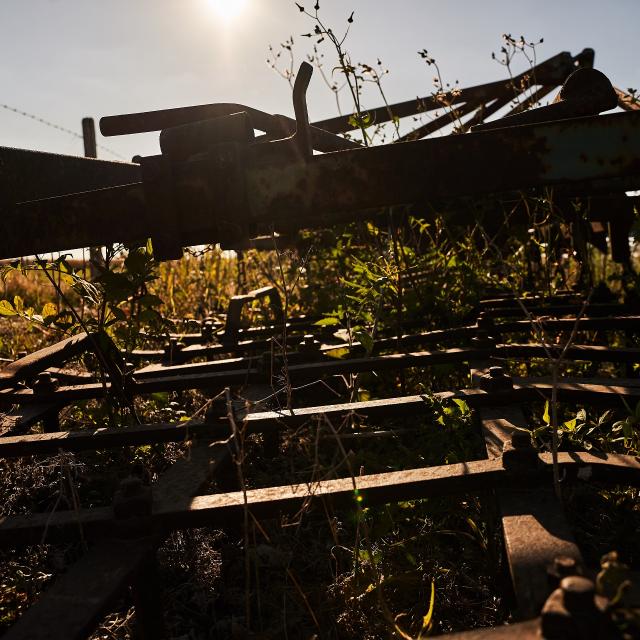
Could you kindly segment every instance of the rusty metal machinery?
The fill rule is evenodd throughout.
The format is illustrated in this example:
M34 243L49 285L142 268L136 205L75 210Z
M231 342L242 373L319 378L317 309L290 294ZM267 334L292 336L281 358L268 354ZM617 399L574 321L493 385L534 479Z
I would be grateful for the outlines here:
M511 377L507 371L517 362L558 355L558 340L543 344L521 306L509 296L481 301L474 321L459 327L427 331L418 326L404 327L405 335L381 335L369 351L315 325L314 317L287 319L276 290L270 287L232 298L224 325L205 318L191 333L171 335L166 345L122 354L105 334L81 334L10 363L0 373L0 458L15 458L170 442L191 442L188 453L150 485L132 477L122 482L109 506L0 517L0 540L10 546L77 538L79 529L92 546L5 634L7 639L87 638L120 595L132 586L137 620L145 638L163 638L164 631L156 571L156 550L171 531L183 528L240 526L248 510L255 519L276 519L305 505L330 502L335 510L353 513L357 494L370 504L490 490L501 527L514 601L512 625L450 635L457 638L618 638L610 616L611 605L594 593L594 567L588 566L550 481L554 467L568 484L640 486L640 460L631 456L573 451L554 456L534 449L525 407L548 397L591 406L622 407L640 401L640 387L632 365L640 363L640 350L632 339L640 324L640 308L604 300L586 301L576 292L527 301L527 311L544 318L544 330L560 337L575 330L576 341L562 353L565 360L608 365L618 377ZM459 198L492 195L506 200L519 191L536 194L552 186L560 196L590 199L589 221L607 225L615 260L629 262L628 233L635 201L623 192L640 187L640 115L630 100L593 67L593 52L587 49L576 57L564 52L537 66L525 77L465 89L446 98L470 133L425 140L419 139L450 124L450 117L437 117L396 143L367 149L338 135L352 127L345 117L309 124L304 99L312 68L302 65L294 91L295 120L235 104L207 105L102 119L102 133L112 135L160 130L161 154L126 164L0 148L0 258L121 242L131 245L151 237L158 257L178 257L183 246L210 242L239 243L264 231L286 233L369 217L385 206L445 203L454 209ZM234 422L243 422L246 433L262 434L261 456L278 457L282 439L320 415L329 421L353 413L377 420L422 414L429 407L424 394L327 405L326 397L308 389L310 380L330 389L341 375L436 367L448 363L468 373L468 384L432 392L436 398L464 400L474 412L484 440L485 458L450 464L241 491L231 462L237 443ZM124 406L156 392L201 389L212 396L227 387L239 393L264 386L275 389L269 400L248 410L212 404L206 414L188 421L63 430L61 410L95 398ZM276 381L283 357L271 341L286 325L287 377L295 386L295 408L279 409L282 392ZM371 111L376 122L442 108L442 100L429 97ZM246 328L239 323L244 304L267 297L275 318L272 325ZM66 365L86 353L102 362L101 377ZM512 100L514 85L530 92L504 119L484 122ZM547 107L525 109L562 84L558 99ZM396 427L383 424L376 437L391 438ZM349 429L338 437L357 441L363 434ZM628 112L598 115L618 105Z
M43 595L8 632L6 638L85 638L125 585L132 584L147 598L137 602L139 619L148 637L161 637L162 615L157 594L148 593L148 572L153 570L153 550L173 528L238 526L244 516L245 495L234 487L234 471L228 467L235 436L225 409L214 404L203 419L167 424L148 424L62 432L55 418L63 407L88 398L144 395L161 390L200 388L209 391L270 382L273 366L265 366L264 358L249 356L207 362L151 365L131 372L127 381L111 376L107 385L78 377L65 380L64 361L96 346L91 336L82 336L17 360L3 375L0 401L15 408L3 418L0 456L7 458L113 448L151 443L193 441L189 457L177 463L150 487L134 479L125 481L114 497L113 506L0 518L0 540L15 547L45 538L50 541L73 539L81 522L84 539L95 540L90 551ZM356 489L370 504L495 489L516 603L515 619L524 621L507 628L531 638L616 637L601 601L594 598L591 568L587 566L549 481L553 457L532 448L523 406L550 395L554 384L546 378L510 378L505 370L506 363L542 355L543 346L535 341L513 342L515 337L532 333L529 319L512 319L516 307L504 299L485 302L475 325L408 335L399 342L379 340L373 355L367 356L355 344L347 359L333 360L328 352L346 346L333 339L323 342L306 335L289 354L289 374L294 383L359 372L468 363L473 387L435 393L436 397L463 399L477 413L489 459L356 477ZM259 411L236 417L245 421L247 433L263 433L263 456L278 455L280 438L321 415L330 421L353 412L376 421L429 411L424 396L417 395L366 401ZM245 502L254 518L269 519L296 512L303 501L329 500L337 510L355 509L353 477L301 485L248 490ZM640 485L640 462L632 456L575 452L558 454L564 482ZM545 330L562 332L577 324L578 334L634 331L639 317L623 307L595 307L576 317L577 299L571 298L545 306ZM640 400L640 388L635 378L595 379L587 378L561 379L554 390L562 401L613 407ZM565 355L569 360L616 363L624 368L640 359L640 349L575 343ZM214 476L223 492L199 496L202 487ZM579 611L572 602L574 587L592 595L581 597ZM586 622L598 629L589 635L574 635ZM30 425L45 420L45 433L29 433ZM500 638L501 628L477 632ZM340 437L359 438L362 434L346 432ZM233 356L235 347L219 345ZM205 344L210 329L202 325ZM432 345L431 351L409 350ZM42 625L44 618L56 625Z
M611 237L623 237L631 222L633 204L623 199L618 207L608 207L606 202L640 186L638 159L640 144L640 115L636 112L597 115L618 105L619 96L604 75L590 67L590 55L560 54L535 68L530 75L547 90L571 77L554 103L475 127L471 133L426 140L412 140L432 130L415 133L411 142L364 148L332 132L345 130L344 118L309 125L304 97L313 68L303 63L294 86L295 133L291 134L293 121L235 104L212 105L105 118L100 122L105 135L160 130L161 155L138 158L139 164L116 163L0 149L3 171L0 258L123 242L129 245L152 237L157 258L179 257L184 246L214 242L233 244L264 232L289 232L367 218L386 207L398 205L432 205L472 196L498 195L503 198L523 190L532 194L553 186L559 196L599 196L604 202L590 212L590 220L622 229ZM463 90L448 99L453 105L473 105L477 123L492 114L492 106L509 103L506 94L513 83L499 82ZM388 107L401 115L442 107L442 101L426 98L420 100ZM32 186L27 175L45 176ZM267 131L265 136L255 138L255 129ZM467 213L462 219L467 225L474 215ZM372 111L381 122L385 114Z

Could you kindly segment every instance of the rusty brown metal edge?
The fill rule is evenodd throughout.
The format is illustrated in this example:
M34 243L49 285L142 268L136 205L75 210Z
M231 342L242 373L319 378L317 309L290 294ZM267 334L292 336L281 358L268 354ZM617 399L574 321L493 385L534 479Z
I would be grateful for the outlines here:
M152 523L161 529L186 528L204 526L225 526L244 516L245 507L258 518L272 518L287 513L295 512L304 500L332 497L338 507L363 505L478 491L502 486L506 480L513 486L526 486L549 477L552 463L551 454L538 454L539 464L523 472L507 471L499 458L332 480L291 486L269 487L263 489L199 496L190 499L183 495L157 503L151 516ZM114 532L109 530L116 525L110 506L92 509L81 509L76 512L62 511L49 514L34 514L26 516L5 516L0 518L0 540L13 544L24 544L41 540L45 530L49 541L57 535L71 532L81 524L86 536L103 536ZM580 452L558 454L558 463L565 472L567 480L578 479L613 484L640 485L640 461L639 457L614 454L598 455Z

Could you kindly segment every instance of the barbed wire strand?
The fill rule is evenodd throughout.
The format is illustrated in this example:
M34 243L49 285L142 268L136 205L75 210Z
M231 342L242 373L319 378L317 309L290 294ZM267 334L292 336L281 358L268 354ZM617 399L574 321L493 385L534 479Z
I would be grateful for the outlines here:
M5 104L0 104L0 108L13 112L17 114L31 119L45 125L83 140L83 135L79 133L35 115ZM121 160L127 161L128 159L115 151L101 144L96 144L96 147L104 151Z

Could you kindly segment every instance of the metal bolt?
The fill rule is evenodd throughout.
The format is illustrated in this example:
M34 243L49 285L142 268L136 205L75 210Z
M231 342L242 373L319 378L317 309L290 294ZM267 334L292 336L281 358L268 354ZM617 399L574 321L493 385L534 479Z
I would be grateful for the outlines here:
M490 334L495 327L495 324L493 318L489 313L485 311L481 311L478 316L477 322L477 326L482 329L484 329L490 332Z
M594 609L595 605L595 586L592 581L582 576L572 575L562 579L560 586L563 593L563 599L565 607L572 613L585 613Z
M128 477L121 481L119 487L119 491L122 493L123 497L131 497L139 493L143 485L142 480L137 477Z
M306 334L303 339L299 344L299 351L306 353L316 352L320 350L321 345L319 341L311 334Z
M511 439L511 444L515 449L519 449L532 448L531 433L528 431L517 429L512 432Z
M210 341L213 337L214 331L214 324L212 319L205 319L201 327L201 335L206 341Z
M553 567L554 574L561 577L565 577L575 575L577 572L577 564L575 559L569 556L559 556L554 558Z
M170 356L174 354L179 353L185 346L184 342L179 342L176 337L171 337L168 343L165 343L164 348L165 355Z
M49 392L53 392L58 389L59 385L59 381L53 377L51 373L47 371L39 373L33 385L34 392L39 393L43 392L45 393Z
M117 490L114 495L113 504L113 511L116 519L143 518L151 514L152 508L152 494L151 487L145 485L139 477L128 477L121 481ZM136 529L132 525L131 530ZM123 529L123 533L127 530Z
M493 366L489 368L488 375L483 376L480 380L480 388L488 392L507 391L513 389L513 384L510 376L506 375L504 369L500 366Z
M478 329L475 336L471 340L473 347L490 349L494 347L496 343L495 339L489 335L488 331L484 329Z
M532 446L530 433L520 429L512 431L510 441L504 443L502 455L503 465L506 469L513 471L526 471L535 468L539 462L538 457L538 451Z

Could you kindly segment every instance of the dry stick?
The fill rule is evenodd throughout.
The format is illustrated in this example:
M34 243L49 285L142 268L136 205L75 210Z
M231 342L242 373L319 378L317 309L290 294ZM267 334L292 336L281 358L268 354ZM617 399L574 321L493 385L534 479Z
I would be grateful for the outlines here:
M292 581L304 603L314 623L318 629L320 629L320 625L310 604L307 597L289 566L285 568L286 572L288 576ZM270 537L253 514L250 513L254 527L257 527L269 544L272 544Z
M356 499L356 506L358 510L358 523L355 549L357 550L359 546L359 536L360 526L362 523L363 536L362 536L367 548L376 583L375 589L378 603L386 620L403 639L408 640L412 640L411 637L402 630L394 619L385 601L382 586L382 576L379 571L374 559L373 546L371 540L370 533L366 521L362 516L362 507L360 502ZM334 426L324 413L323 418L331 430L334 436L349 471L355 494L357 491L357 487L355 479L355 475L348 455ZM356 563L353 570L357 570L357 562L358 554L356 553L354 559Z
M243 473L244 453L244 427L246 427L246 420L241 431L238 429L232 404L230 390L227 386L224 391L225 395L227 410L227 416L231 425L237 454L233 456L237 471L238 479L243 496L243 531L245 555L245 606L246 628L250 630L251 614L250 591L251 571L249 552L249 515L247 495L247 491Z
M577 316L570 335L565 344L558 358L555 360L552 371L551 421L552 433L552 452L553 474L554 486L557 497L561 500L560 483L558 461L558 450L559 444L558 440L557 419L557 393L559 369L568 349L575 339L580 320L584 315L589 304L594 289L591 289Z
M88 549L84 535L83 527L79 517L80 505L76 487L72 480L69 461L66 458L64 468L66 473L67 481L71 495L73 510L77 521L81 544L84 551Z

